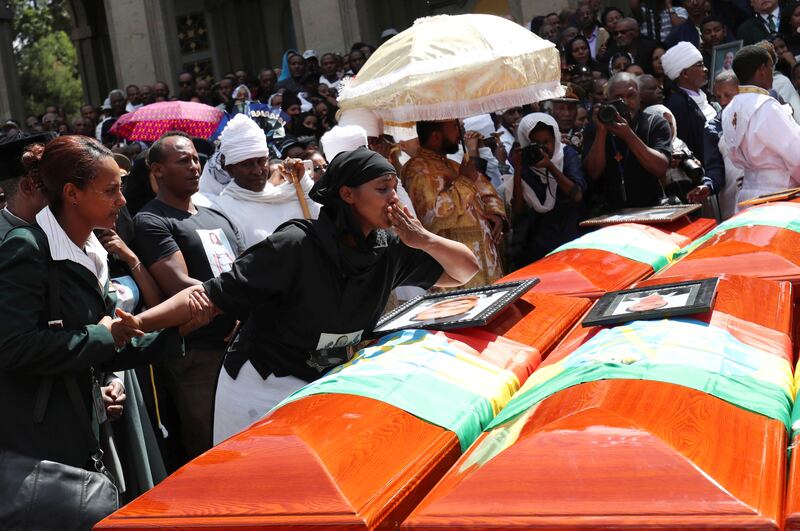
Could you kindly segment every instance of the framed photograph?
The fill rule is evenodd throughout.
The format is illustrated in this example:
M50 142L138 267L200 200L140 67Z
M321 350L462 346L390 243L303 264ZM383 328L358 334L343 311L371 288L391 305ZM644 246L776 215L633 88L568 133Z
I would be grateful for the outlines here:
M624 209L605 215L589 219L581 222L580 226L588 227L597 226L604 226L623 223L642 223L646 224L657 223L670 223L701 208L701 204L692 204L690 205L671 205Z
M732 70L732 63L735 55L743 45L742 40L732 42L718 45L713 47L712 56L711 72L709 74L709 92L713 92L713 86L714 80L718 74L724 70Z
M718 282L718 278L704 279L637 288L607 293L601 297L582 322L583 327L617 324L637 320L657 319L708 312L713 306Z
M539 282L538 278L524 280L445 292L428 294L414 298L383 316L378 322L372 335L381 335L404 329L425 329L442 330L485 325L506 307Z
M793 188L759 196L755 198L743 201L737 204L740 206L749 206L778 201L786 201L797 198L800 194L800 188Z

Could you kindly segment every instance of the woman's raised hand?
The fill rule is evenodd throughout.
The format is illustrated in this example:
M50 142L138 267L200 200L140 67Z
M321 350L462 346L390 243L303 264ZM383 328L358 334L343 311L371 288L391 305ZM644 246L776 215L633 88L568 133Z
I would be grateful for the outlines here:
M420 221L409 212L408 208L399 203L395 203L388 206L388 215L391 226L402 242L409 247L421 249L430 239L430 234L428 230L424 228Z

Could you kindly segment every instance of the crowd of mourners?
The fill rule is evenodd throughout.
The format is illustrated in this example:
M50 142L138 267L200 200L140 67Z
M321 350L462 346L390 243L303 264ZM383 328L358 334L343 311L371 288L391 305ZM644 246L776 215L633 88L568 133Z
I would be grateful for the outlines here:
M782 148L800 139L800 3L783 5L767 0L688 0L649 7L632 0L627 11L582 0L577 8L535 17L527 27L560 51L563 96L459 120L416 123L415 127L389 129L372 110L340 110L336 99L349 78L357 76L376 48L360 41L347 53L286 50L279 68L231 72L215 80L182 71L175 91L164 81L112 90L104 101L88 103L72 118L54 106L21 122L10 120L0 128L0 181L6 204L0 215L0 306L0 403L49 404L50 424L28 409L0 408L0 422L24 428L1 431L0 446L83 467L89 454L64 389L54 384L43 396L40 374L89 371L100 387L108 418L132 425L116 431L129 498L255 420L288 395L348 358L385 307L431 288L485 285L547 254L581 234L580 220L628 208L702 202L704 215L724 219L736 213L738 200L790 187L800 175L800 151ZM208 104L224 112L223 122L211 140L172 130L151 144L117 137L112 128L117 119L146 105L175 100ZM59 274L70 295L59 320L38 316L55 310L47 301L54 265L61 260L76 266ZM721 71L709 81L715 47L738 40L745 46L719 58ZM70 338L39 327L55 321L78 331ZM368 295L331 286L357 278ZM306 236L321 248L319 256L303 247ZM297 302L311 298L318 302L313 311ZM364 295L376 304L355 305ZM42 229L21 233L19 228L33 225ZM257 403L243 408L244 394ZM361 324L349 328L341 315ZM53 260L36 258L43 248ZM381 44L398 32L385 31ZM379 268L382 281L370 280ZM295 311L297 320L282 322Z

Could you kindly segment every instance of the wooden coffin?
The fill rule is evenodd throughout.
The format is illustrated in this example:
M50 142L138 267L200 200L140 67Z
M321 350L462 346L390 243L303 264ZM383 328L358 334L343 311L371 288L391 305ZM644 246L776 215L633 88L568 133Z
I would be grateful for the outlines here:
M481 436L402 524L406 529L524 529L779 529L785 480L787 430L782 422L746 410L702 392L670 383L640 380L603 380L579 384L551 395L499 430L505 429L508 437L491 439L488 431ZM791 287L786 283L773 283L750 278L722 278L714 311L777 331L787 343L791 316ZM565 357L599 331L577 326L547 359L539 370Z
M100 523L95 529L149 529L165 527L172 529L292 528L365 529L383 525L398 525L462 453L455 433L429 423L395 407L376 400L351 395L327 394L305 397L288 404L189 463L160 484ZM451 335L478 350L483 358L510 370L523 379L540 364L540 353L547 353L588 308L590 301L529 292L484 329L458 330ZM523 356L502 349L503 340L524 341L534 354Z
M715 236L701 245L679 260L671 264L653 276L665 280L689 275L712 275L723 274L754 276L774 280L786 280L796 283L800 280L800 232L774 226L753 224L755 225L735 227ZM787 203L774 203L757 208L767 209L776 207L780 208Z
M535 277L540 278L540 282L533 288L533 291L591 298L595 299L610 291L623 289L640 280L653 274L653 268L649 265L604 250L594 249L567 249L547 256L504 277L501 281L509 281ZM675 234L687 238L687 243L708 232L715 226L715 220L701 219L692 222L685 218L667 225L653 225L652 229L657 229L667 234Z

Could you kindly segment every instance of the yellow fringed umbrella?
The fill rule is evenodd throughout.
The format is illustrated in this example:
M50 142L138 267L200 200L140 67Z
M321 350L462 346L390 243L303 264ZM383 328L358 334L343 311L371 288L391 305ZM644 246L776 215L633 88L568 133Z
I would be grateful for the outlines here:
M356 76L345 83L338 100L342 110L364 108L373 110L386 121L395 123L462 118L561 96L564 92L560 85L560 56L554 44L535 35L523 27L506 19L492 15L471 14L453 16L443 15L418 19L412 27L393 37L374 52Z

